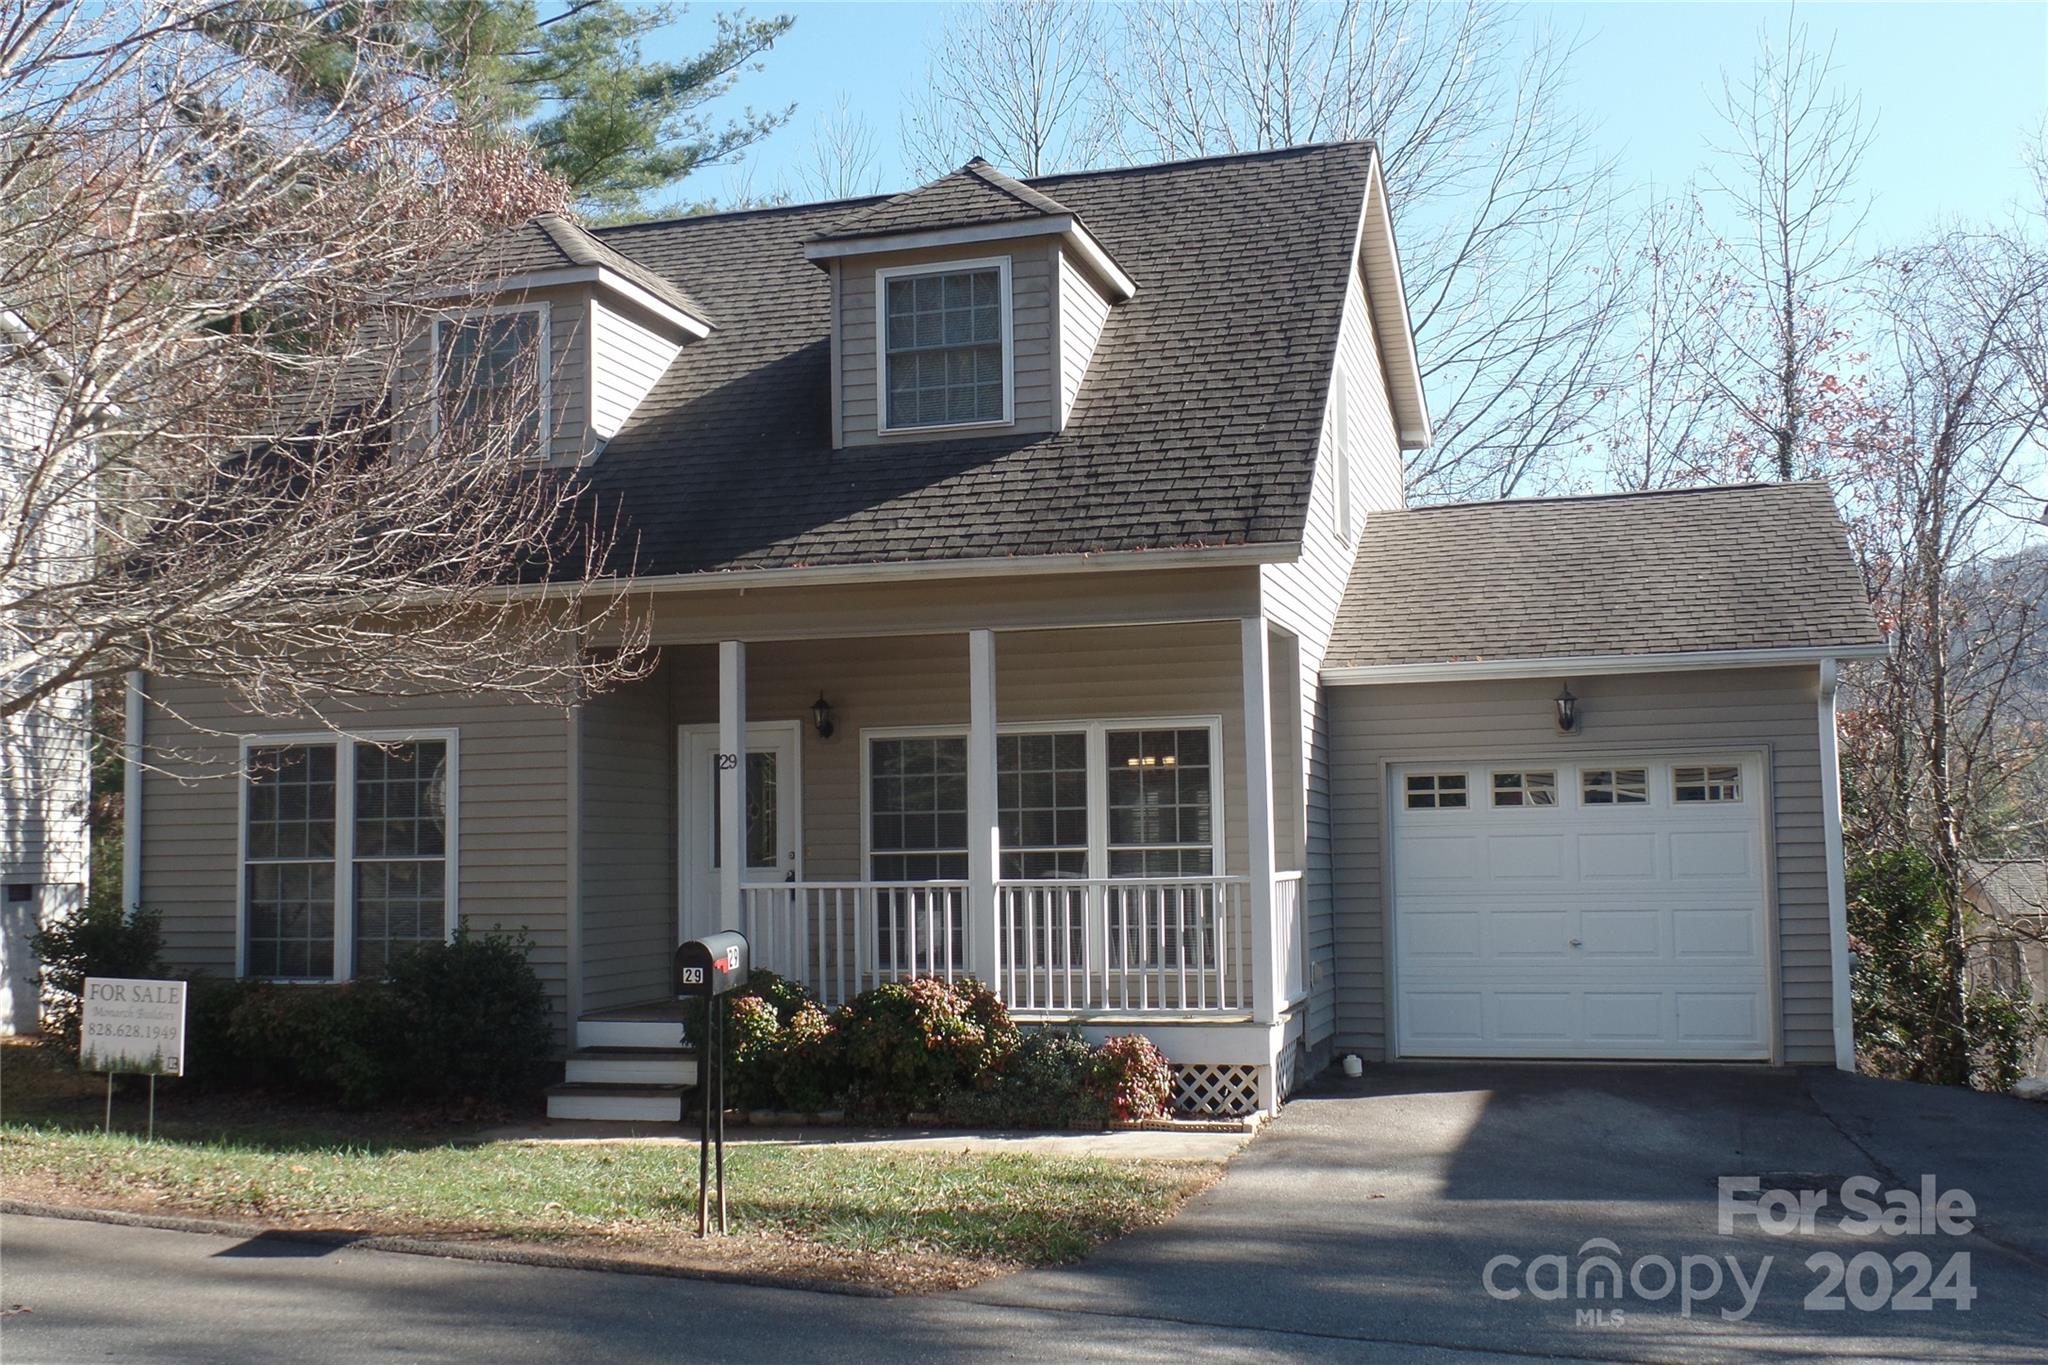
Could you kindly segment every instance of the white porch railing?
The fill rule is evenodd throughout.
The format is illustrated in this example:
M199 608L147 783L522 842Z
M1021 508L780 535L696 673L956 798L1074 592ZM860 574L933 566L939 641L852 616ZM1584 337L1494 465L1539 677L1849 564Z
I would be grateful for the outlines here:
M998 989L1012 1010L1065 1012L1234 1011L1251 1008L1249 879L1222 877L1187 878L1014 881L998 884Z
M1252 1009L1250 883L1243 877L1007 881L998 883L994 988L1014 1010L1055 1012L1242 1012ZM799 981L830 1008L875 985L929 974L951 980L970 974L970 945L979 929L967 920L968 886L964 883L803 882L753 885L742 888L743 929L749 936L756 966Z
M742 888L743 927L753 951L755 965L804 984L829 1009L878 984L930 975L950 981L969 974L965 939L968 890L965 882L884 883L868 882L805 882L750 885Z

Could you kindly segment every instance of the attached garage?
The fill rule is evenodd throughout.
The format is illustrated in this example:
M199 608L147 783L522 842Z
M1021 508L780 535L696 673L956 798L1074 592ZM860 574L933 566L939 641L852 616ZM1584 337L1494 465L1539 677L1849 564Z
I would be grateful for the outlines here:
M1462 759L1393 766L1390 788L1394 1050L1409 1057L1633 1057L1764 1060L1770 1057L1769 900L1761 757L1755 754L1647 754L1626 751L1599 758L1558 754Z
M1834 705L1838 662L1885 652L1827 488L1814 483L1613 497L1461 504L1370 517L1322 672L1330 827L1331 917L1308 937L1329 947L1311 976L1334 1021L1334 1051L1367 1057L1681 1060L1845 1065L1852 1061Z

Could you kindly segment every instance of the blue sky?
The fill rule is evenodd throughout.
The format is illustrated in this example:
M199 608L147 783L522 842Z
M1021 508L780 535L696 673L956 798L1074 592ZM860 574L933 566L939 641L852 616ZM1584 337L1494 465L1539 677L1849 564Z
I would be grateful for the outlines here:
M1840 76L1877 120L1877 139L1864 173L1876 201L1867 228L1869 248L1916 233L1935 218L1995 214L2024 188L2019 147L2048 114L2048 3L1804 4L1798 12L1818 40L1833 39ZM1574 64L1573 104L1592 119L1631 186L1676 188L1699 168L1712 127L1710 101L1723 73L1747 69L1761 25L1782 26L1787 7L1777 3L1609 3L1529 5L1519 22L1554 26L1584 38ZM791 12L797 23L760 72L747 74L733 102L768 107L795 101L799 110L791 125L757 149L750 168L709 172L687 182L688 198L725 198L746 181L759 193L782 185L810 143L816 119L843 96L876 127L885 189L908 188L897 144L898 111L921 75L926 40L943 18L944 4L798 3L751 6L754 13ZM672 36L673 51L689 51L709 28L709 5L686 14Z

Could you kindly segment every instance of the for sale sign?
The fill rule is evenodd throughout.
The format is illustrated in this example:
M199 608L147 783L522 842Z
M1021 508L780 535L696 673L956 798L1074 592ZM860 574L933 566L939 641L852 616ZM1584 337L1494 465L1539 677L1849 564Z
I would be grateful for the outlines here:
M85 1071L183 1076L187 982L107 978L87 978L84 985L81 1066Z

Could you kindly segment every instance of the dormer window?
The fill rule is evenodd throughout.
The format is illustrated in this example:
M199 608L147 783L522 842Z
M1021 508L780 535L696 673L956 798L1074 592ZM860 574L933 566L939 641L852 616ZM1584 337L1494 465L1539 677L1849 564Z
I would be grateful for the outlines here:
M878 270L877 275L877 312L885 324L884 361L880 378L885 431L1005 424L1012 420L1010 260L1004 258Z
M537 459L545 454L548 434L550 347L547 303L534 303L486 309L435 320L434 350L437 362L435 419L437 428L471 431L466 443L481 450L495 442L497 429L509 430L515 452Z

